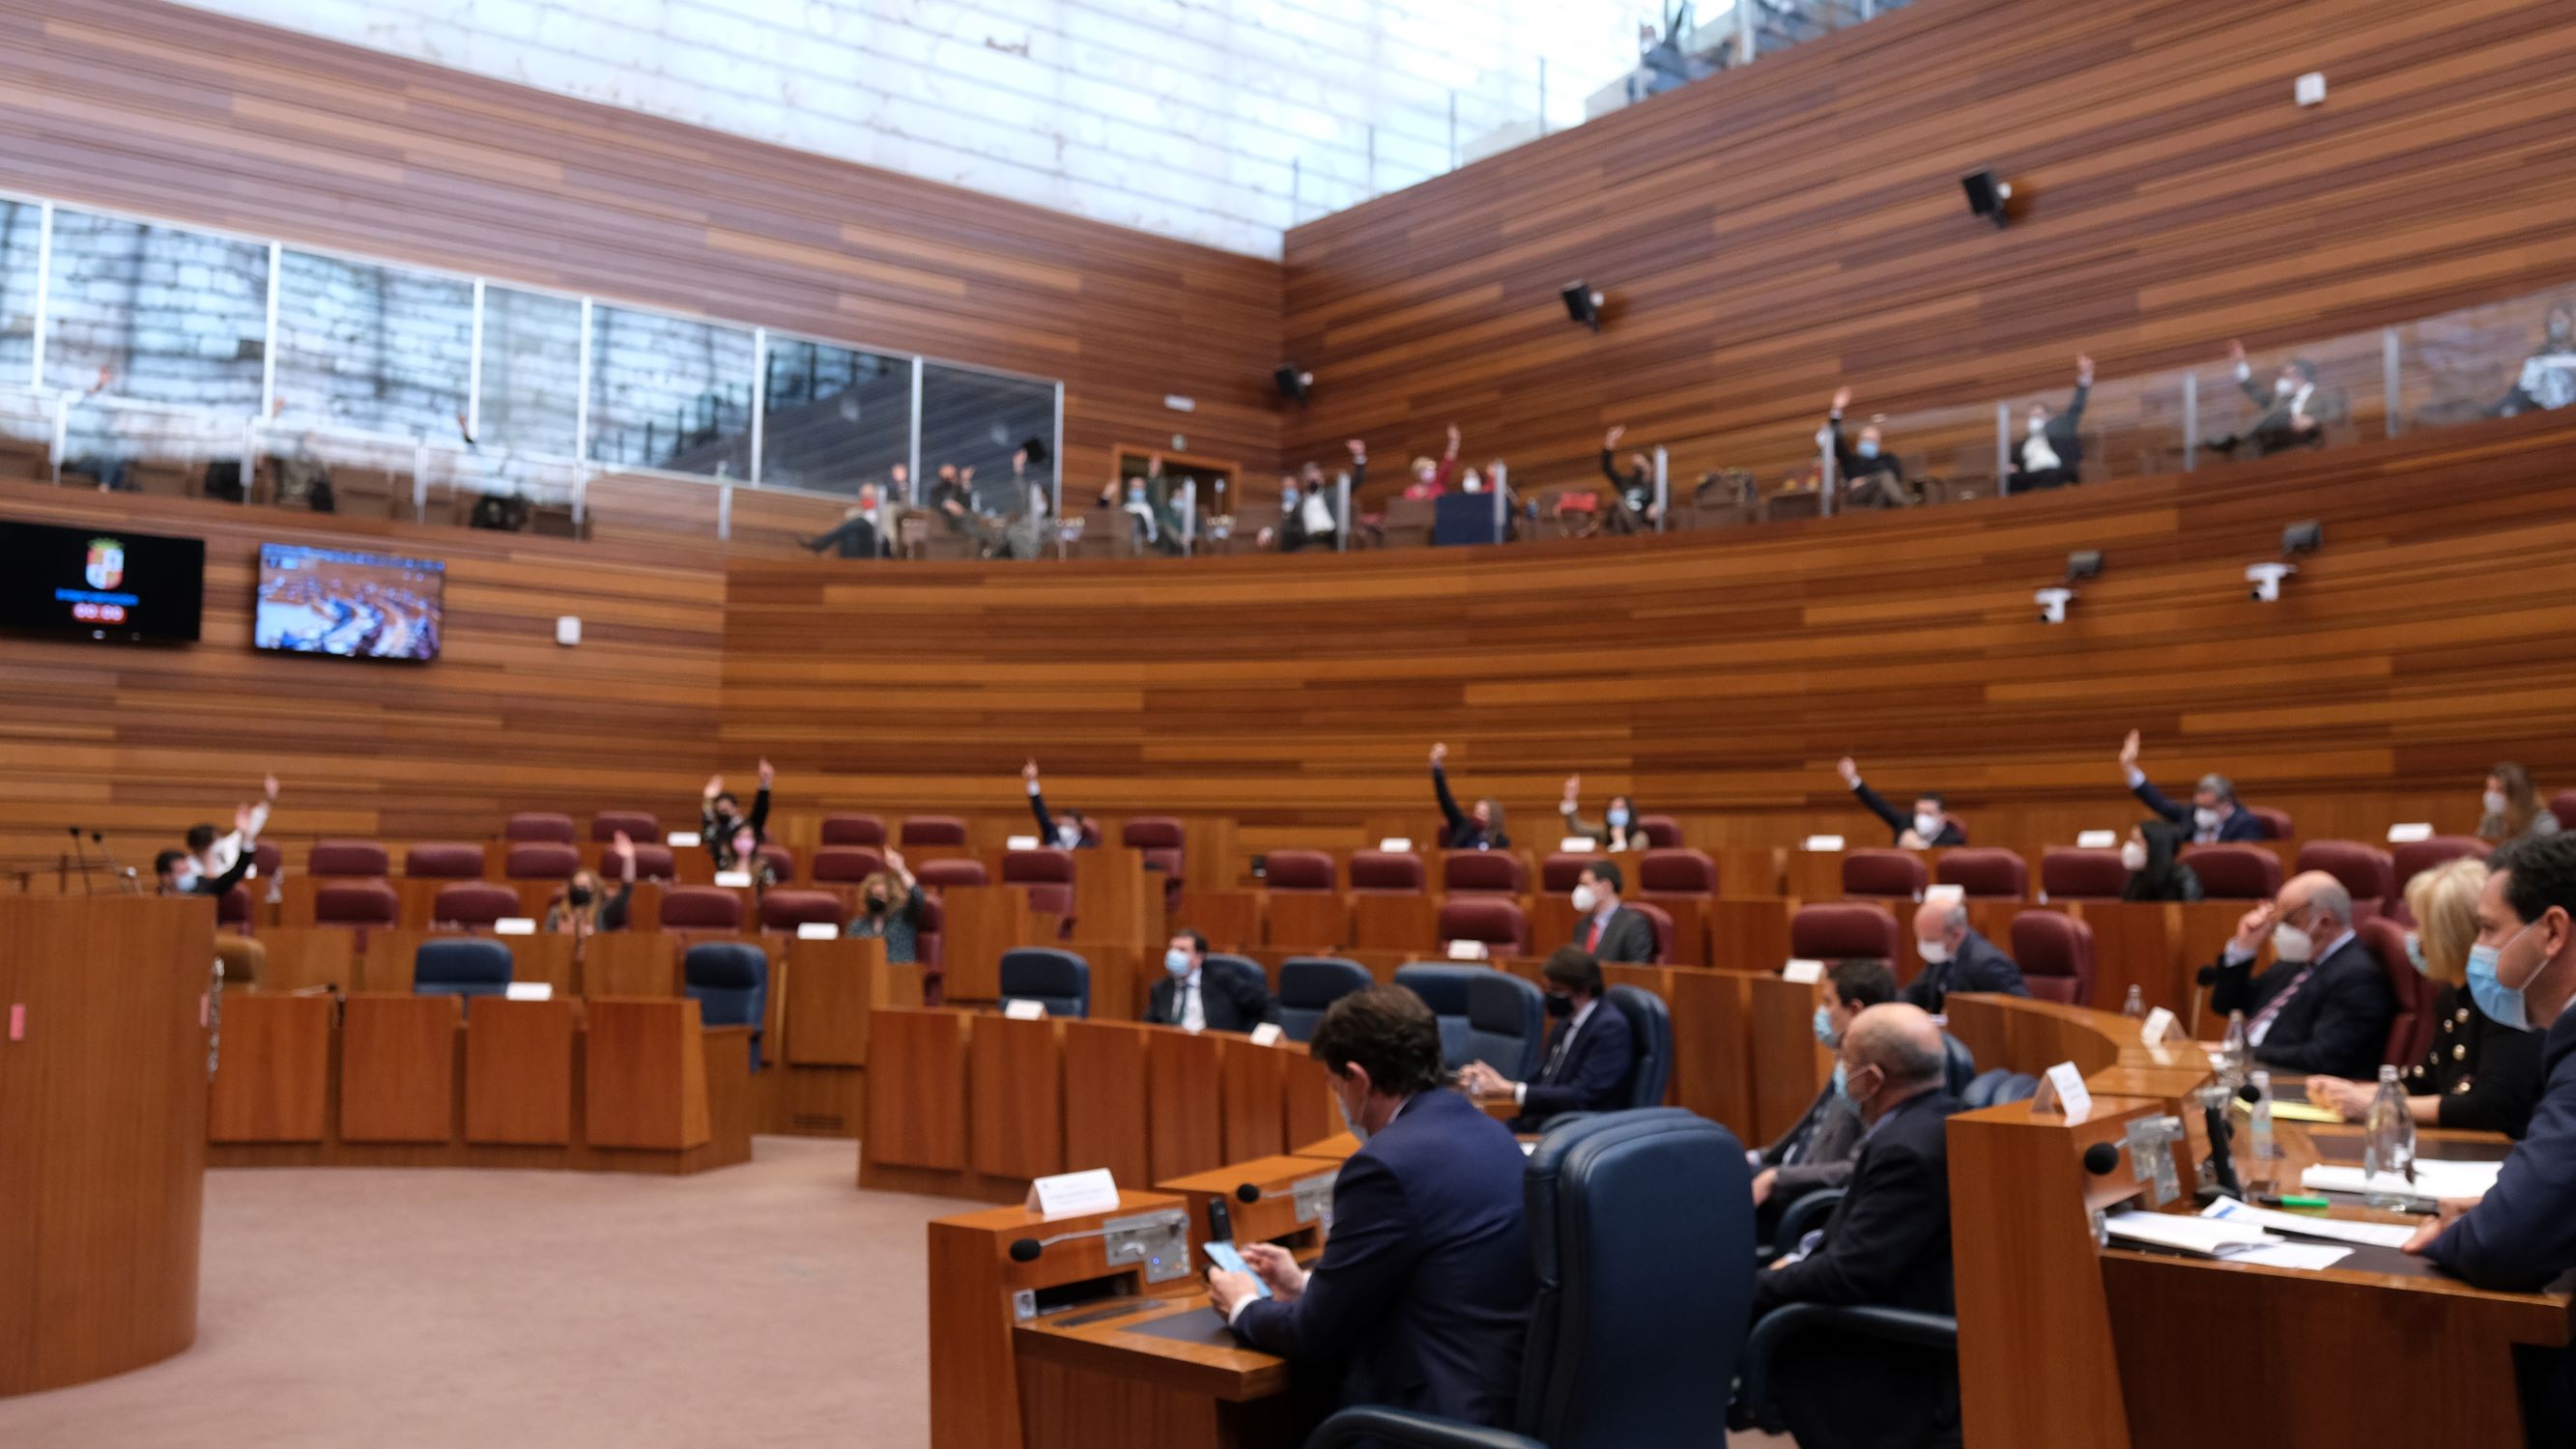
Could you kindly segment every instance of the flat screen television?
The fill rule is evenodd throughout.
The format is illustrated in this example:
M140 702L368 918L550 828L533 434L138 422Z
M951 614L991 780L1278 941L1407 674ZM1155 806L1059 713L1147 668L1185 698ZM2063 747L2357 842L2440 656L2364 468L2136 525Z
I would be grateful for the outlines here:
M255 646L267 650L364 658L425 661L437 658L440 649L444 561L270 543L261 547L254 631Z
M120 527L81 528L0 519L0 628L97 639L187 643L200 638L205 548L204 540L139 533Z

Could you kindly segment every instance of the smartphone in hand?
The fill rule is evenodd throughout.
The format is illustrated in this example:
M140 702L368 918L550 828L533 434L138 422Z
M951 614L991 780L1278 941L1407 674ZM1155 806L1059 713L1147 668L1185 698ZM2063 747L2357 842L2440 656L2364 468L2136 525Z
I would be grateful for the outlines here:
M1229 1241L1209 1241L1201 1246L1214 1268L1242 1274L1252 1278L1258 1297L1272 1298L1272 1289L1245 1262L1234 1244Z

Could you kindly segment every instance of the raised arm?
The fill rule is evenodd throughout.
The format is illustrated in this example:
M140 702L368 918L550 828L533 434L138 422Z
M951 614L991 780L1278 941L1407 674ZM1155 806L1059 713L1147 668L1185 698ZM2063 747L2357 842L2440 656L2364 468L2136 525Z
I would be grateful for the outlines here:
M1056 827L1043 799L1037 766L1032 758L1024 765L1023 774L1024 785L1039 833L1041 846L1052 847L1056 841Z
M770 762L764 756L758 762L758 789L747 821L757 839L766 842L765 827L770 808L774 771Z
M2124 780L2132 792L2152 813L2171 823L2182 824L2189 822L2192 816L2190 807L2170 800L2145 775L2139 764L2140 748L2140 732L2132 729L2126 737L2120 753L2120 766Z
M1456 803L1446 779L1444 765L1446 749L1444 742L1433 745L1430 757L1430 768L1437 801L1447 823L1454 830L1466 822Z
M1855 761L1850 757L1845 757L1838 762L1837 771L1861 804L1893 829L1901 832L1910 827L1911 822L1865 783L1859 772Z
M1607 840L1606 822L1583 819L1579 812L1579 790L1580 774L1568 776L1560 806L1560 814L1568 834L1588 837L1598 840Z
M2092 360L2088 355L2079 354L2077 358L2077 384L2065 414L2070 428L2079 426L2094 378L2094 368Z

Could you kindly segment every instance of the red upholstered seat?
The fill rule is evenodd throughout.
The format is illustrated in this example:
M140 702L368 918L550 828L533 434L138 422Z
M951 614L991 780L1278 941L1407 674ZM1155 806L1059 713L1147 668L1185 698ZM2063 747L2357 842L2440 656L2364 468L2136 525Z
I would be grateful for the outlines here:
M637 843L634 847L637 880L670 880L676 878L676 860L671 847L657 843ZM602 875L614 890L619 872L612 854L603 860Z
M916 880L925 887L980 886L990 883L989 873L982 861L969 858L927 861L915 870Z
M1667 815L1643 815L1638 818L1638 831L1644 835L1649 847L1655 849L1677 849L1683 846L1682 832L1675 818Z
M2566 790L2553 794L2548 803L2548 809L2557 820L2562 830L2576 831L2576 790Z
M1182 878L1186 837L1184 828L1178 818L1149 816L1130 819L1122 828L1121 841L1123 845L1141 851L1147 867L1164 873L1168 880L1176 882Z
M317 876L381 878L389 873L389 857L386 849L380 842L356 840L323 840L315 843L308 852L308 873Z
M2028 895L2028 866L2019 853L1999 848L1958 848L1944 854L1937 863L1935 877L1942 884L1961 886L1966 897L1996 899L2025 899Z
M2129 874L2116 850L2051 847L2044 852L2041 868L2041 889L2043 898L2052 901L2092 900L2103 901L2121 899Z
M509 842L552 842L570 845L576 842L574 822L568 814L542 812L524 812L511 815L505 823L503 839Z
M282 850L273 842L263 840L256 843L253 852L255 877L264 880L275 880L282 869Z
M1541 868L1541 889L1548 894L1561 894L1572 890L1587 867L1608 858L1600 854L1552 853L1544 858Z
M498 919L523 915L519 893L504 885L480 881L460 881L441 887L434 900L431 915L433 925L488 929Z
M904 819L899 828L899 841L902 846L965 846L968 842L965 822L960 818L948 816L912 816Z
M662 833L657 817L649 812L634 810L610 810L597 812L593 817L590 839L601 844L610 841L621 830L637 843L661 841Z
M2011 953L2033 997L2087 1008L2093 1004L2097 980L2093 931L2086 922L2061 912L2035 910L2018 913L2011 926Z
M1508 851L1449 852L1443 859L1443 890L1450 893L1518 895L1526 886L1526 873L1520 857Z
M2397 896L2402 897L2405 888L2418 874L2454 859L2463 858L2483 858L2493 850L2487 841L2474 837L2444 835L2397 846L2392 853L2393 878Z
M1703 851L1677 847L1651 849L1639 858L1637 865L1637 890L1647 896L1714 896L1718 890L1719 878L1715 862Z
M1370 850L1354 852L1350 858L1350 884L1353 891L1421 892L1424 888L1425 875L1422 860L1413 854Z
M241 933L248 934L251 926L252 904L250 892L246 886L237 884L224 892L218 901L218 928L234 928Z
M825 846L816 851L811 860L811 879L816 883L856 883L887 868L883 856L874 848L854 846Z
M1068 917L1073 911L1074 862L1071 852L1060 848L1008 850L1002 860L1001 879L1004 884L1027 886L1030 907L1037 912Z
M2362 921L2356 933L2379 961L2399 1008L2385 1042L2382 1062L2405 1068L2423 1060L2430 1049L2437 1024L2434 1019L2436 983L2414 968L2405 950L2405 931L2393 921L2383 917Z
M405 875L412 878L477 879L483 875L484 853L482 846L469 843L426 843L409 848L405 860Z
M2298 852L2296 869L2300 872L2323 871L2335 877L2353 897L2356 919L2381 911L2397 894L2397 882L2390 854L2380 848L2356 841L2327 840L2307 842Z
M314 909L316 924L366 927L391 927L397 923L400 902L393 889L382 880L371 881L339 881L323 884L316 891Z
M2279 857L2267 848L2237 843L2184 846L2181 857L2199 879L2205 898L2253 900L2271 898L2278 893L2283 875Z
M1335 878L1334 865L1328 852L1315 850L1293 849L1269 852L1265 858L1263 881L1268 889L1276 891L1328 891L1334 888Z
M542 842L521 842L510 845L506 855L504 873L508 878L518 880L566 880L581 868L580 852L570 843Z
M1889 849L1861 849L1848 852L1843 863L1843 887L1846 898L1919 900L1929 881L1923 858L1907 852Z
M804 924L844 924L848 918L848 909L838 894L830 891L791 889L772 889L763 894L760 903L761 928L767 931L792 932Z
M1790 950L1793 958L1831 961L1846 958L1873 958L1896 964L1898 949L1897 923L1889 911L1873 905L1848 902L1805 904L1791 917Z
M887 842L884 820L879 815L860 813L833 813L826 816L821 823L820 844L827 846L860 846L881 847Z
M1509 897L1496 895L1469 895L1447 899L1437 914L1437 934L1442 941L1469 940L1484 942L1493 955L1525 955L1528 923L1518 903Z
M1641 900L1627 903L1629 909L1633 909L1648 920L1655 931L1656 949L1651 964L1664 964L1669 962L1675 927L1672 917L1664 908L1649 901Z
M785 846L774 843L764 843L758 847L757 853L761 859L768 863L778 883L784 884L796 880L796 859L792 850Z
M2261 823L2264 833L2262 838L2275 840L2290 839L2294 833L2294 822L2287 812L2270 807L2248 806L2248 810Z
M660 912L660 924L666 929L677 930L731 932L741 929L744 911L742 897L733 890L710 886L684 885L673 887L663 895Z

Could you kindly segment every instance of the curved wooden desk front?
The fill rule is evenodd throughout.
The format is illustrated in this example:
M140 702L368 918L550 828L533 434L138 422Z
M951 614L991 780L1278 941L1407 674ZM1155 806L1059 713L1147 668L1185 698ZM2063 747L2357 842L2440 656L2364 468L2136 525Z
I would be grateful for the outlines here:
M0 1396L56 1388L139 1368L189 1348L196 1328L207 1091L206 995L211 985L215 912L212 899L0 896Z

